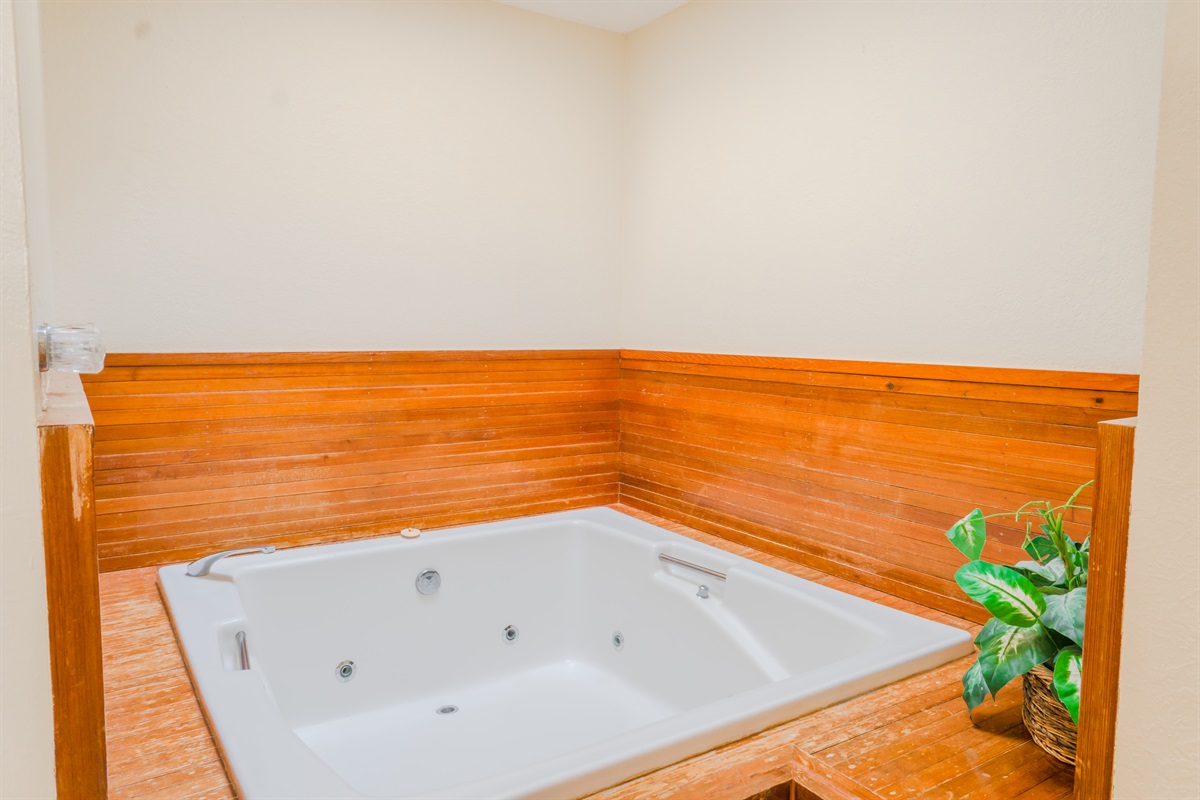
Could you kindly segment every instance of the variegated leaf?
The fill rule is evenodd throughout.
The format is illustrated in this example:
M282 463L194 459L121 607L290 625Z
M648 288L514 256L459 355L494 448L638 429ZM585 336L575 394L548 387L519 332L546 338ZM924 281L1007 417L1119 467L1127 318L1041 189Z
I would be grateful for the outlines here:
M980 662L976 661L964 675L962 681L964 688L962 697L968 708L969 714L986 699L989 692L987 684L983 677Z
M1081 692L1082 672L1082 650L1077 647L1070 647L1062 650L1057 657L1054 670L1054 687L1059 699L1067 709L1075 723L1079 723L1079 705Z
M1030 627L1009 626L989 641L982 649L978 658L982 675L993 695L1013 679L1054 656L1057 649L1052 639L1042 626L1036 624Z
M947 532L947 537L956 548L972 561L979 559L984 547L986 539L986 527L982 511L977 508L968 515L954 524Z
M1083 645L1084 626L1087 588L1078 588L1061 595L1050 595L1045 597L1046 609L1041 618L1042 624L1065 636L1079 645Z
M993 617L987 621L973 642L981 648L990 640L1001 633L1010 626Z
M978 602L1002 622L1019 627L1028 627L1034 625L1046 607L1043 596L1028 578L1013 569L980 561L972 561L960 568L955 575L956 581L966 594Z
M1022 561L1017 563L1014 568L1026 576L1036 586L1060 586L1066 588L1066 568L1061 558L1056 556L1042 564L1036 561Z

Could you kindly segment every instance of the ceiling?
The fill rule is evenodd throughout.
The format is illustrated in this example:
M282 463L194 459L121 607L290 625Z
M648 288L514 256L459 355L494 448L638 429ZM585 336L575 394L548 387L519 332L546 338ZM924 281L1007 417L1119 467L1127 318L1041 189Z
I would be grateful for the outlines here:
M688 0L497 0L497 2L566 20L621 33L628 33L684 4Z

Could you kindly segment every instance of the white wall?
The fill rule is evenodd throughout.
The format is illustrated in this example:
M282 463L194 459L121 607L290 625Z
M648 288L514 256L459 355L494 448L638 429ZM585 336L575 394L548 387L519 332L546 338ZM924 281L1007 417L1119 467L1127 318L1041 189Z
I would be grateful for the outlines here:
M36 424L35 380L36 370L32 337L20 129L12 0L0 0L0 798L28 800L55 797L52 707L49 671L49 646Z
M51 239L44 108L45 95L42 77L40 19L39 3L25 0L13 3L16 50L18 93L21 105L20 123L22 160L24 177L28 256L31 286L32 315L35 324L54 321L52 243Z
M1200 546L1197 542L1197 513L1200 508L1200 4L1175 0L1170 7L1164 60L1143 366L1136 437L1113 793L1117 800L1193 800L1200 785L1200 593Z
M44 59L57 322L92 321L102 326L110 351L612 347L617 344L611 318L616 299L622 37L490 2L257 2L43 2Z
M1164 5L1153 3L690 3L625 38L488 2L47 2L43 14L56 320L100 322L112 350L463 348L608 346L1136 372L1139 366Z
M623 279L621 344L642 348L857 359L1135 372L1139 371L1164 9L1160 2L793 3L740 1L690 3L631 35L628 44L630 139L629 255Z

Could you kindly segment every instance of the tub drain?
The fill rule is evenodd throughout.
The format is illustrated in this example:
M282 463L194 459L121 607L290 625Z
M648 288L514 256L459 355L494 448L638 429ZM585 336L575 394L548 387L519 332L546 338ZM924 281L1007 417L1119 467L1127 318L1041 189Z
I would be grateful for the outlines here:
M445 705L435 710L438 715L447 715L456 713L459 709L457 705Z

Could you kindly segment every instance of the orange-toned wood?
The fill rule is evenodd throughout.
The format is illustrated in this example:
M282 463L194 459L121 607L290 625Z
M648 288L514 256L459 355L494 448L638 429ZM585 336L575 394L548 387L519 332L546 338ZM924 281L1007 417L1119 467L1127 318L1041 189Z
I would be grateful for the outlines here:
M810 755L799 748L794 748L792 768L797 800L883 800L875 792L863 786L832 767L827 763Z
M1077 800L1107 800L1111 797L1122 627L1136 420L1128 419L1101 424L1096 466L1097 500L1090 548L1087 613L1085 624L1085 652L1075 780Z
M692 363L725 366L744 366L795 371L827 372L851 375L870 375L888 377L905 377L1035 386L1055 386L1137 393L1140 379L1138 375L961 366L956 366L837 360L718 354L708 354L625 349L621 351L623 359L636 360Z
M407 526L433 528L612 503L618 496L618 351L422 352L112 354L103 373L85 378L88 398L96 423L96 494L101 568L115 570L191 559L214 549L253 542L292 546L387 534Z
M1098 422L1129 415L1137 406L1137 376L1066 372L632 351L621 353L620 410L621 502L721 537L980 622L987 614L964 598L952 578L962 559L943 536L950 524L978 505L987 513L1014 509L1030 499L1063 499L1094 474ZM1000 561L1022 560L1023 527L999 518L992 525L987 557ZM1090 513L1080 510L1067 520L1073 534L1084 536L1090 525Z
M96 421L97 509L103 570L189 559L217 547L263 542L286 546L384 534L404 526L438 527L612 502L617 499L718 535L971 618L982 618L950 579L960 560L941 532L975 504L989 512L1015 507L1033 497L1060 498L1092 476L1097 423L1136 408L1137 376L633 351L115 354L104 372L86 380ZM998 519L988 555L1001 560L1018 560L1023 531ZM1084 512L1068 521L1076 534L1084 533L1090 520Z
M39 427L41 481L51 665L57 797L103 800L106 796L105 716L96 531L93 498L92 425L81 422L74 424L44 424Z
M108 788L110 800L141 800L148 797L199 800L233 800L234 795L177 648L165 609L158 597L153 568L100 575L104 665L104 687L107 710Z
M788 797L787 783L816 788L818 774L850 794L810 793L825 800L880 797L914 800L1064 800L1071 796L1071 774L1036 749L1018 723L1020 692L1015 684L976 711L979 728L973 726L959 697L961 676L971 659L963 659L597 793L592 800L739 800ZM113 800L167 796L175 800L232 800L234 795L189 683L150 568L101 575L104 635L106 695L109 708L110 794ZM831 587L929 618L975 630L973 625L940 612L623 506L617 510Z
M1067 383L1070 373L1052 373L1049 385L978 380L985 368L970 368L981 371L968 381L958 377L965 368L934 365L897 365L897 375L844 373L832 369L812 370L781 369L776 367L746 366L714 364L709 356L701 355L695 360L640 361L626 351L622 359L623 365L633 369L652 369L662 372L712 377L746 378L768 382L796 383L854 390L885 390L900 395L921 395L1001 400L1012 397L1012 386L1023 386L1026 402L1087 408L1116 404L1118 410L1126 410L1130 392L1071 385ZM1123 386L1136 384L1135 376L1109 376L1113 384ZM919 366L925 377L906 377L899 373L911 372L914 366ZM1098 381L1088 380L1087 385Z
M774 787L758 792L745 798L745 800L795 800L796 796L795 791L795 784L790 781L787 781Z
M284 365L355 364L366 365L405 364L416 362L461 363L486 363L489 370L497 363L540 361L548 359L593 359L615 355L617 351L605 350L493 350L446 351L426 350L422 351L335 351L180 353L125 353L109 354L106 358L106 373L108 367L125 367L138 369L147 366L198 365L204 367L216 365L263 365L267 366Z

